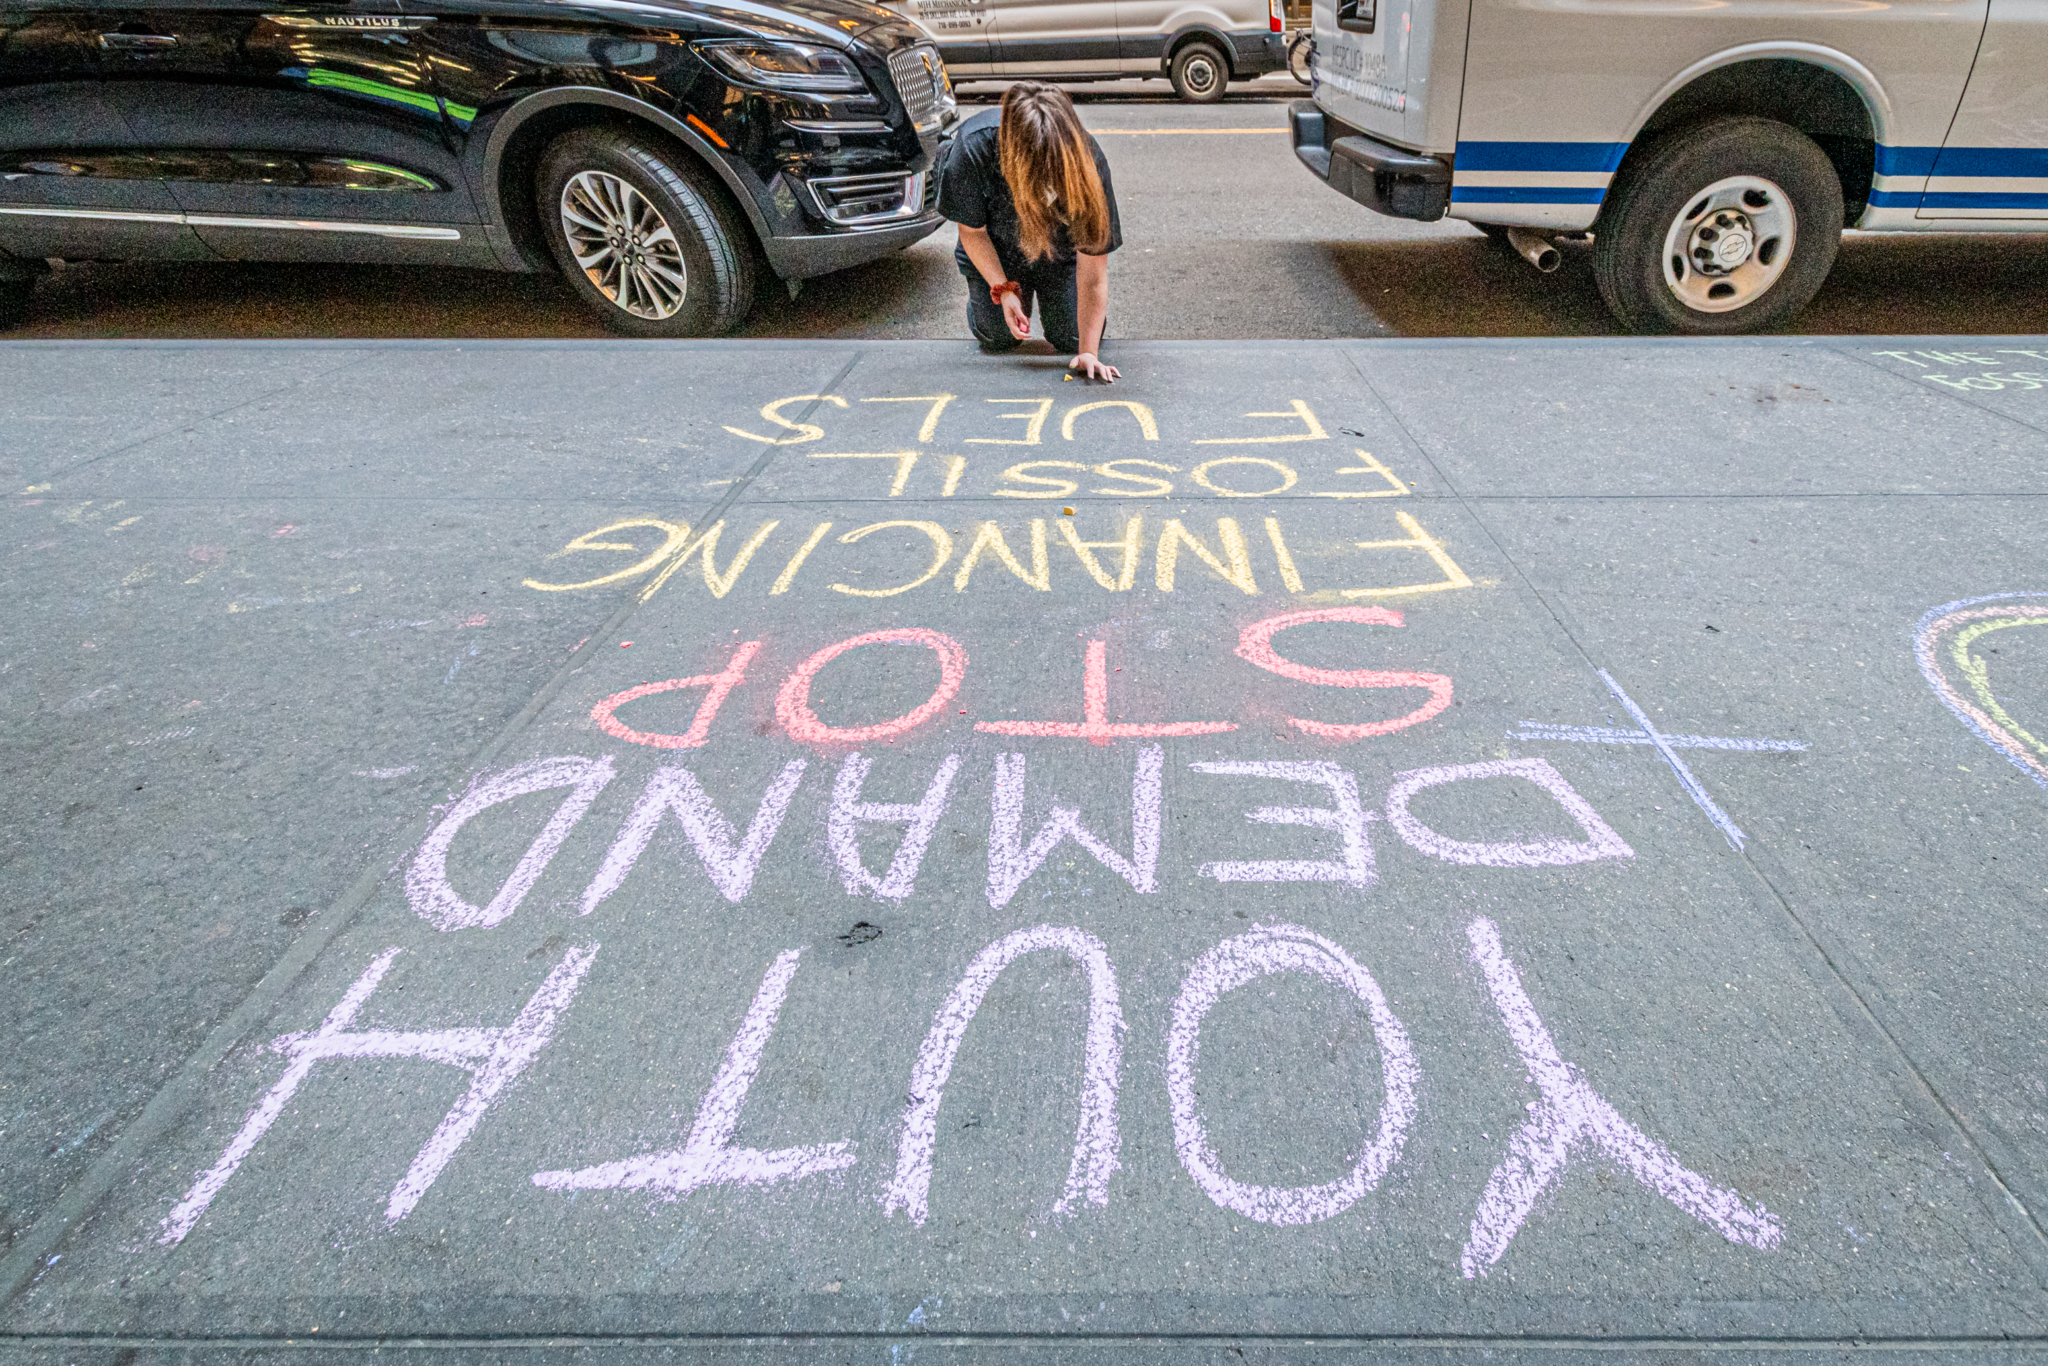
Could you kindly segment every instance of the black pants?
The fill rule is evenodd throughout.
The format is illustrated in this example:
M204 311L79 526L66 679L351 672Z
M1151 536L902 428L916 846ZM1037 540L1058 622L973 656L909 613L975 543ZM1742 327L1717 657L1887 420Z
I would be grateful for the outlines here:
M1044 333L1054 350L1067 355L1080 351L1076 266L1072 260L1062 263L1050 259L1028 264L1001 260L1006 273L1022 286L1021 303L1028 317L1035 299ZM1005 323L1002 308L991 300L988 286L963 249L956 248L956 262L967 283L969 327L984 352L993 354L1011 351L1020 345Z

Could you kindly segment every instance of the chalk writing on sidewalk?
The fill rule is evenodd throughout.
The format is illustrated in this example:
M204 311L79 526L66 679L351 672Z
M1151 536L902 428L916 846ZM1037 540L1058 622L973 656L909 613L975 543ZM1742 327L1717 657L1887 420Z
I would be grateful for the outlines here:
M1270 923L1216 943L1188 965L1164 1023L1166 1097L1175 1152L1194 1185L1219 1207L1262 1223L1286 1227L1336 1220L1382 1184L1400 1161L1418 1119L1423 1073L1410 1038L1369 968L1337 941L1300 926ZM1348 1171L1331 1181L1283 1188L1230 1177L1209 1138L1198 1074L1204 1024L1223 996L1274 974L1306 974L1353 997L1368 1019L1382 1077L1377 1111ZM1768 1251L1783 1242L1785 1228L1771 1212L1682 1165L1670 1149L1628 1120L1562 1054L1527 993L1492 921L1480 917L1467 928L1472 960L1538 1095L1477 1198L1459 1268L1467 1280L1487 1275L1545 1200L1559 1199L1569 1166L1586 1159L1607 1162L1737 1245ZM940 1003L912 1065L892 1169L879 1201L883 1220L903 1211L915 1227L927 1223L944 1092L964 1039L995 980L1027 954L1062 953L1081 967L1089 984L1077 1125L1065 1188L1052 1208L1055 1217L1105 1217L1124 1142L1119 1110L1126 1020L1115 967L1102 940L1078 927L1043 924L1006 934L977 953ZM160 1244L181 1243L321 1059L410 1058L462 1065L475 1078L386 1201L387 1226L410 1215L495 1100L541 1053L595 958L596 945L571 949L507 1027L408 1032L348 1028L401 952L387 949L362 972L315 1031L280 1036L273 1046L292 1060L214 1164L161 1223ZM581 1167L538 1171L528 1179L540 1191L643 1190L673 1201L712 1186L765 1187L853 1170L861 1160L852 1137L765 1151L736 1144L743 1110L792 987L803 948L783 950L771 962L680 1147Z
M2005 592L1958 600L1931 609L1918 621L1913 634L1913 652L1924 678L1944 705L1986 744L2038 784L2048 789L2048 732L2023 726L1993 690L1990 663L1974 649L1993 633L2019 627L2048 625L2048 593Z
M1476 587L1445 542L1405 508L1357 511L1342 544L1369 554L1352 558L1341 581L1309 583L1280 517L1265 516L1249 528L1236 517L1158 519L1119 515L1105 525L1093 508L1084 516L1058 518L1054 534L1043 517L1008 523L988 519L951 528L929 518L894 518L865 523L833 534L841 524L828 520L781 534L782 518L764 519L719 563L729 524L724 518L698 533L687 523L644 517L625 518L575 537L551 558L591 554L636 557L623 566L564 582L528 576L522 586L541 593L585 592L646 577L639 596L648 601L675 580L698 580L715 600L739 590L777 597L798 588L864 598L889 598L920 590L961 593L1017 583L1039 592L1087 591L1087 584L1115 594L1136 588L1150 550L1149 586L1164 594L1187 588L1191 581L1220 581L1245 594L1327 592L1348 599L1392 598ZM854 546L875 539L861 551L820 553L823 546ZM766 566L787 555L771 581ZM758 558L765 568L751 578L745 577ZM846 579L873 573L866 584Z

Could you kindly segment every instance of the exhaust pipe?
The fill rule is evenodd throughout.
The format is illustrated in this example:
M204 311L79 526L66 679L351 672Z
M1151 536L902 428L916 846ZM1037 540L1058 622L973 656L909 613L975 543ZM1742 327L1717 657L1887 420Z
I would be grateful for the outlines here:
M1540 272L1547 274L1557 271L1561 263L1560 253L1550 240L1524 228L1508 227L1506 235L1509 244L1533 266Z

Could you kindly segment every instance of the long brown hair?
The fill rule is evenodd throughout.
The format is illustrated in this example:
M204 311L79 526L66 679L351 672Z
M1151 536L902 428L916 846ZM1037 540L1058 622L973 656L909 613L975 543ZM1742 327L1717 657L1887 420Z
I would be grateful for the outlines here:
M1027 258L1035 261L1052 255L1055 226L1064 224L1077 250L1092 255L1104 254L1109 248L1110 222L1107 200L1087 136L1066 93L1054 86L1022 81L1008 89L1003 96L999 140L999 166L1011 193L1019 223L1019 242Z

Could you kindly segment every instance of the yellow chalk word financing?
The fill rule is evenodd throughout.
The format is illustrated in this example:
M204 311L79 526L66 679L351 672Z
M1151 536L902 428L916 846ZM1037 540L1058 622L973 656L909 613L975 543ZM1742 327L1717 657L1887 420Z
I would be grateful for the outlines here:
M895 520L868 525L849 532L839 538L842 544L854 544L872 533L892 528L903 528L920 532L932 542L934 554L930 567L919 577L906 583L887 589L863 589L840 583L830 584L831 590L850 595L876 598L894 596L914 589L936 577L952 554L953 542L948 532L936 522L916 520Z
M1000 528L995 521L983 521L954 578L955 591L966 591L974 569L986 550L991 551L1012 574L1037 591L1050 591L1050 575L1045 522L1034 518L1030 524L1032 571L1027 573L1007 544Z
M598 539L633 528L648 528L659 532L663 538L659 546L640 560L616 571L594 578L573 583L549 583L530 578L523 580L524 586L540 591L554 592L579 591L629 579L648 572L684 545L690 534L689 525L650 518L627 518L575 537L560 551L547 558L552 559L580 552L642 552L642 547L634 542Z
M1184 527L1179 519L1168 519L1161 531L1155 553L1155 587L1162 592L1174 592L1179 549L1184 544L1217 575L1249 596L1257 594L1247 546L1238 523L1233 518L1219 518L1217 536L1225 554L1221 559Z
M1063 518L1058 524L1061 534L1089 574L1099 586L1110 591L1128 591L1133 587L1142 549L1143 517L1127 518L1124 536L1119 540L1092 542L1082 541L1073 523ZM1117 578L1112 580L1092 552L1099 549L1114 549L1122 552L1121 566Z
M1473 582L1449 555L1441 543L1429 534L1416 519L1405 511L1396 511L1395 515L1402 527L1410 533L1409 538L1356 542L1357 548L1369 550L1411 550L1426 553L1444 575L1442 580L1388 587L1344 589L1341 594L1347 598L1368 598L1473 587Z
M726 571L722 574L716 569L715 554L725 523L721 520L676 555L641 595L642 602L651 599L693 556L700 559L704 581L715 597L722 599L731 589L766 539L780 523L776 520L769 520L759 527L748 540L737 549Z

